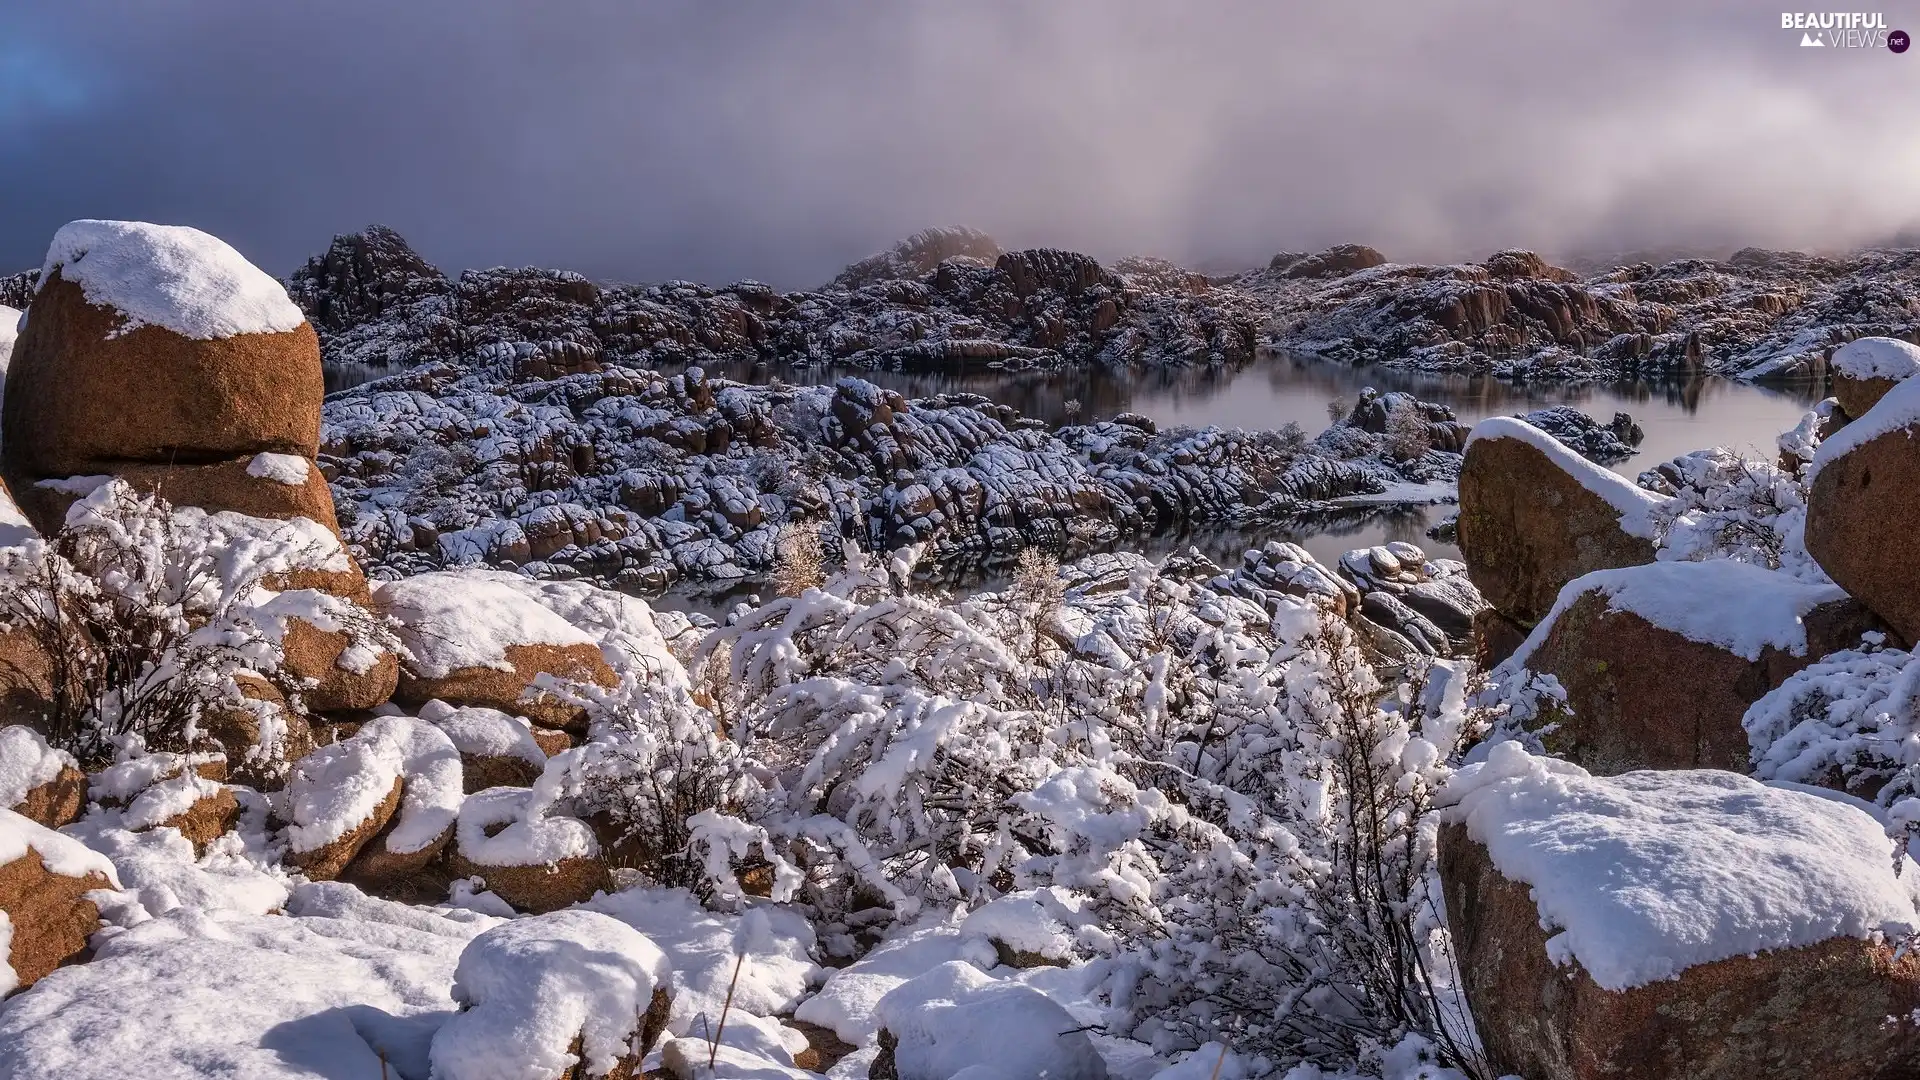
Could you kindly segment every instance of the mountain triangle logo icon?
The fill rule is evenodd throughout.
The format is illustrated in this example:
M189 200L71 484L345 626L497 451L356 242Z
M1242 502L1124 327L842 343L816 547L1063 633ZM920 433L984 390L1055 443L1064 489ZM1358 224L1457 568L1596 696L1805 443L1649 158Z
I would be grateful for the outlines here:
M1815 37L1809 33L1803 33L1803 38L1801 43L1801 47L1824 47L1824 42L1820 39Z

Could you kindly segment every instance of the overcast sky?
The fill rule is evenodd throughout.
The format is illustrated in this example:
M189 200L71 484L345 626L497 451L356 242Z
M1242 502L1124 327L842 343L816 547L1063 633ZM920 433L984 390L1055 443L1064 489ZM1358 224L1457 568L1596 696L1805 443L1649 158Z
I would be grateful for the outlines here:
M73 217L124 217L205 227L280 275L343 231L385 222L443 267L542 264L623 280L760 278L788 288L820 283L844 264L929 224L974 224L1011 246L1064 245L1107 257L1141 252L1218 265L1344 241L1370 242L1398 260L1474 257L1511 245L1562 253L1766 245L1837 249L1882 239L1920 220L1920 51L1802 49L1774 11L1749 2L1513 3L1051 0L1005 3L664 0L294 0L33 0L0 16L0 268L36 266L55 227Z

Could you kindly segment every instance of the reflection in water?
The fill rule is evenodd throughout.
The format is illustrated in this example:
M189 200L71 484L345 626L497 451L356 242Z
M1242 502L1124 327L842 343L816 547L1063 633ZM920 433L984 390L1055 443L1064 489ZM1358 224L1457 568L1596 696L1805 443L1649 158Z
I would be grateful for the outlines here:
M746 383L828 384L852 374L911 397L951 393L979 394L1052 424L1102 420L1121 412L1139 412L1165 428L1182 425L1274 429L1295 422L1311 434L1327 427L1331 403L1349 404L1362 388L1405 392L1450 406L1464 423L1565 403L1606 421L1614 411L1629 411L1646 434L1638 454L1612 468L1628 478L1672 456L1715 444L1771 459L1776 435L1793 427L1822 390L1815 382L1775 390L1715 377L1659 382L1636 380L1569 385L1506 382L1486 375L1447 374L1341 364L1271 352L1241 366L1109 370L1104 368L1010 371L964 362L940 370L872 371L759 362L702 364L708 375ZM1273 525L1248 530L1226 529L1132 540L1131 547L1154 556L1194 545L1223 565L1235 565L1244 549L1277 539L1298 542L1329 565L1346 549L1404 539L1437 556L1458 557L1455 548L1426 537L1426 530L1452 512L1450 506L1393 510L1296 527ZM739 597L762 586L747 583L735 589L663 601L669 606L714 612L725 608L725 596ZM328 370L329 391L390 374L389 369ZM998 580L992 568L969 575L974 583Z

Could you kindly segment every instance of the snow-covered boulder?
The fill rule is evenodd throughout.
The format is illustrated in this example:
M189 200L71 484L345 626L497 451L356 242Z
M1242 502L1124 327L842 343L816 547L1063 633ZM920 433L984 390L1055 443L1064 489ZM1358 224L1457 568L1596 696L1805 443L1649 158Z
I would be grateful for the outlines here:
M554 807L553 780L546 776L531 789L495 788L467 798L461 807L453 849L448 858L455 876L481 879L485 887L517 909L537 913L550 912L582 902L611 887L611 876L593 829L585 822L566 815ZM548 767L564 766L564 754Z
M496 787L530 787L540 776L549 758L528 720L493 709L472 706L456 707L435 699L420 707L418 718L432 724L447 736L460 754L465 792L470 794Z
M1920 1030L1909 1018L1920 1003L1920 956L1895 957L1899 937L1916 930L1914 864L1897 877L1881 823L1854 804L1717 771L1636 772L1605 779L1507 742L1456 775L1443 795L1455 804L1441 833L1440 870L1463 986L1494 1070L1540 1080L1586 1080L1617 1076L1683 1076L1705 1080L1834 1076L1899 1076L1920 1068Z
M87 894L95 890L118 889L119 883L111 862L76 841L9 810L0 809L0 946L0 996L30 985L86 950L89 936L99 927L99 910Z
M375 592L375 605L394 620L407 654L395 700L416 707L436 698L449 704L479 706L525 716L548 728L578 727L584 720L584 711L544 689L547 682L589 682L611 687L616 675L603 657L599 642L530 595L519 585L520 576L496 571L445 571L380 583Z
M1565 708L1539 717L1548 748L1598 774L1609 775L1641 768L1721 768L1746 771L1749 741L1741 720L1750 706L1797 671L1827 654L1859 644L1861 634L1879 628L1878 619L1834 586L1809 584L1777 571L1724 559L1704 562L1663 562L1587 574L1566 586L1552 612L1532 632L1495 678L1515 684L1523 671L1555 677L1565 692Z
M1830 578L1881 616L1906 642L1920 641L1920 559L1913 558L1909 549L1920 522L1920 439L1920 379L1909 379L1895 385L1871 409L1821 443L1810 466L1805 529L1805 547Z
M1473 583L1491 606L1520 624L1530 626L1547 615L1565 584L1587 572L1653 562L1654 554L1652 511L1663 499L1590 462L1545 433L1518 419L1497 416L1479 423L1468 441L1459 480L1458 543Z
M257 455L268 453L312 460L317 452L323 387L317 338L282 286L219 240L192 228L82 219L56 232L11 361L1 449L10 486L43 531L57 527L60 506L37 481L114 473L133 465L148 482L168 484L166 468L184 461L201 468L223 460L234 465L215 479L181 481L182 495L212 495L223 486L245 483L266 493L304 491L313 502L323 493L305 480L297 486L245 472Z
M1871 336L1857 339L1835 350L1829 362L1833 391L1842 412L1849 418L1861 418L1895 385L1920 371L1920 346L1895 338Z
M1107 1070L1084 1028L1066 1009L1031 987L997 980L964 961L952 961L904 984L878 1002L881 1052L868 1075L885 1080L946 1080L977 1069L990 1076L1045 1077L1054 1080L1106 1080Z
M0 727L0 805L49 828L58 828L77 819L85 806L88 782L72 755L50 746L39 732L22 725Z
M589 1077L639 1077L639 1064L665 1029L671 1007L669 963L659 947L617 919L591 911L566 911L508 922L476 937L460 956L452 992L462 1011L434 1033L431 1050L432 1075L439 1080L585 1080Z
M365 724L350 739L322 748L296 764L287 792L292 820L288 832L290 860L315 881L340 877L380 893L440 892L445 886L443 875L422 884L413 880L432 869L452 840L463 797L461 758L450 739L432 724L406 717L381 716Z

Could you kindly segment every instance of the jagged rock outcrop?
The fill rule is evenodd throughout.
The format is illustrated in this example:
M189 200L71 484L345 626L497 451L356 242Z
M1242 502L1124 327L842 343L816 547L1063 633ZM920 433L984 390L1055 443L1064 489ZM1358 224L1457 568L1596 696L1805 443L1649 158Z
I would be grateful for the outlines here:
M1480 263L1434 266L1407 264L1352 277L1318 277L1302 268L1312 261L1294 257L1236 279L1233 288L1263 299L1273 311L1273 345L1348 361L1378 362L1434 369L1490 371L1503 376L1592 378L1712 372L1765 380L1824 376L1835 348L1859 337L1878 335L1920 340L1920 251L1872 249L1837 259L1746 249L1723 261L1690 259L1619 266L1588 276L1557 268L1532 252L1503 251Z
M1338 277L1385 264L1387 260L1379 251L1368 246L1356 244L1341 244L1291 262L1282 271L1290 278Z
M804 358L811 363L865 366L971 361L1154 363L1237 362L1254 355L1259 308L1236 292L1208 288L1203 278L1148 259L1123 262L1132 272L1107 269L1083 254L1042 249L1003 253L992 239L970 229L934 229L912 236L892 250L855 264L819 291L783 294L752 280L717 289L679 280L654 286L601 285L569 272L528 268L469 271L450 281L413 253L393 231L378 227L337 239L290 278L289 292L312 316L330 367L389 367L438 360L463 361L488 346L526 347L521 360L542 377L598 370L604 364L637 365Z

